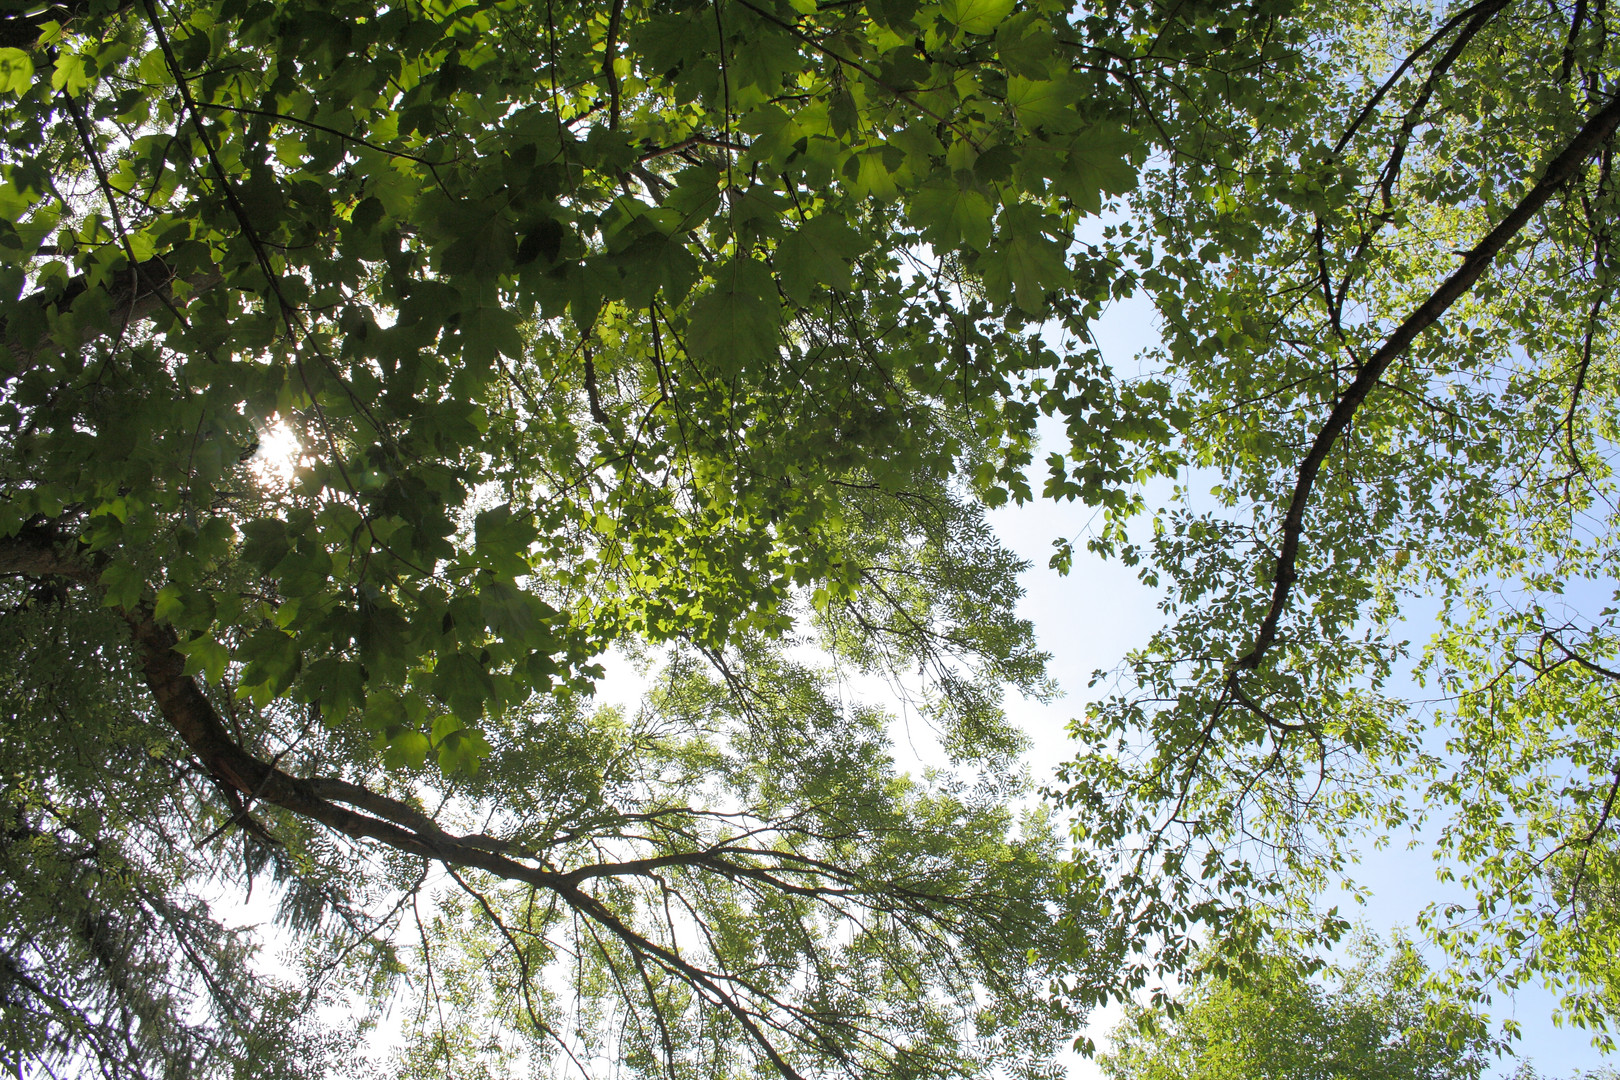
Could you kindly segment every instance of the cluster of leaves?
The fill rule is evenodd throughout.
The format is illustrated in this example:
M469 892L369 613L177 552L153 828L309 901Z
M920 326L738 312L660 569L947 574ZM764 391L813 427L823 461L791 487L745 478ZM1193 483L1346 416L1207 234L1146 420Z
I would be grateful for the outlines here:
M8 430L16 432L5 527L73 513L115 605L153 604L199 673L244 665L237 685L261 704L287 694L333 722L364 722L406 758L445 707L470 734L437 744L453 769L476 761L478 721L556 683L582 686L592 653L624 635L720 642L813 580L843 594L855 586L835 557L843 480L855 473L890 489L968 471L982 491L1019 491L1034 415L1011 399L1024 373L1061 364L1023 329L1056 310L1083 307L1066 249L1078 215L1129 184L1138 143L1121 135L1104 100L1088 111L1059 8L1012 12L1010 3L883 8L681 5L563 11L508 3L407 7L224 4L169 8L100 2L26 18L37 40L8 52L4 220ZM275 422L297 430L310 456L290 491L266 507L242 491L240 460ZM253 568L269 604L217 586L224 565ZM944 270L910 254L922 243L951 254Z
M1187 961L1201 925L1255 946L1274 924L1308 914L1330 936L1346 928L1336 914L1310 910L1310 895L1346 875L1359 841L1432 820L1443 868L1469 888L1469 902L1430 909L1425 927L1453 952L1466 987L1541 977L1563 990L1570 1019L1600 1029L1620 1013L1612 876L1620 834L1620 754L1612 721L1615 639L1615 337L1606 313L1614 285L1615 148L1620 70L1604 5L1484 3L1308 5L1293 14L1303 39L1262 97L1188 92L1157 114L1172 149L1135 196L1138 218L1116 228L1107 242L1158 306L1164 336L1145 377L1173 402L1174 454L1150 443L1141 455L1178 482L1147 537L1114 518L1091 541L1096 549L1142 562L1164 593L1165 628L1127 662L1114 692L1075 727L1084 749L1067 776L1082 850L1076 879L1110 904L1122 941L1145 948L1134 978ZM1433 642L1414 657L1403 639L1416 623ZM1406 679L1412 675L1441 691L1430 701Z
M508 0L61 0L0 15L0 570L20 691L3 748L18 920L7 925L7 1054L177 1075L218 1072L273 1019L342 993L366 1016L408 972L417 1004L401 1068L519 1073L545 1060L669 1075L1042 1072L1069 1013L1043 991L1054 974L1079 1007L1189 961L1202 923L1255 953L1271 919L1345 867L1356 831L1407 820L1403 789L1458 808L1443 836L1480 891L1475 910L1435 914L1434 931L1490 976L1562 971L1583 1023L1614 1013L1616 747L1603 709L1614 677L1611 273L1615 64L1604 4L1101 3L1080 11L1052 0L615 0L606 6ZM1067 777L1079 852L1065 887L1048 822L1009 815L1017 740L998 710L1003 687L1043 692L1042 657L1013 613L1017 567L984 528L982 507L1030 497L1036 425L1049 417L1065 432L1039 490L1104 509L1094 548L1140 562L1166 590L1167 628L1129 664L1126 686L1076 727L1085 749ZM898 777L879 713L846 705L800 647L869 673L922 670L924 711L967 780ZM250 975L243 941L186 897L201 881L277 876L301 947L292 992ZM58 722L35 643L48 637L126 709L78 717L129 771L68 783L83 738ZM1402 601L1432 590L1447 604L1426 668L1447 687L1440 739L1391 689ZM1158 303L1166 342L1146 378L1117 379L1090 344L1090 320L1136 287ZM617 642L667 661L644 711L631 718L586 706L603 651ZM1140 547L1127 528L1144 480L1180 472L1183 485ZM1075 246L1082 221L1128 190L1137 216ZM333 1067L320 1032L273 1055L291 1072ZM297 467L280 476L261 451L279 431L299 440ZM46 882L64 882L87 918L50 916Z
M609 1066L639 1075L729 1075L756 1025L777 1071L804 1076L878 1068L924 1074L966 1073L1000 1064L1028 1077L1053 1075L1048 1055L1071 1019L1044 1000L1049 965L1031 965L1027 951L1055 955L1058 837L1045 817L1027 817L1011 840L1006 787L919 782L896 774L888 758L886 714L842 705L815 672L751 648L730 659L724 680L700 657L679 658L662 673L641 712L537 715L502 736L488 766L465 792L467 816L547 866L568 867L564 882L584 899L483 875L454 872L461 895L438 908L433 923L406 951L411 967L432 977L408 1027L404 1061L434 1076L457 1043L469 1069L559 1053L588 1074ZM511 793L515 776L530 778L521 798Z

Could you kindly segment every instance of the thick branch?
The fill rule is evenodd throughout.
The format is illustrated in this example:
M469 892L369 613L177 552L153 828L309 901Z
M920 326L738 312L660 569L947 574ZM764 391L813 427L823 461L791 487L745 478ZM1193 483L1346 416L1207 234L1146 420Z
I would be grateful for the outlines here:
M1466 256L1461 266L1402 323L1360 369L1355 379L1339 398L1298 469L1294 489L1285 515L1271 601L1252 648L1238 660L1234 670L1254 670L1275 640L1278 626L1294 584L1305 515L1322 463L1386 369L1410 347L1419 334L1434 324L1485 273L1496 257L1559 188L1569 181L1620 124L1620 98L1616 98L1593 116L1547 166L1542 177L1519 202Z
M484 870L501 877L555 889L561 876L525 865L491 851L488 837L463 838L451 835L409 805L338 779L307 780L292 776L248 753L233 739L218 712L185 671L185 657L175 650L175 633L144 608L122 612L131 629L142 672L162 716L211 776L233 788L249 801L270 804L314 820L356 840L370 840L437 861ZM96 588L100 573L74 549L76 544L43 527L32 527L0 543L0 575L64 578ZM362 807L371 813L358 813L338 802Z
M217 269L210 268L183 274L164 257L154 257L111 273L104 285L95 286L83 274L71 279L65 289L35 292L20 303L36 307L44 315L67 312L80 297L98 287L106 293L110 324L102 329L103 334L118 335L173 304L173 286L180 281L194 293L208 289L219 283L222 277ZM30 328L13 328L7 319L0 317L0 346L9 351L11 358L10 370L0 369L0 377L10 377L30 367L39 354L53 347L48 334L37 332Z

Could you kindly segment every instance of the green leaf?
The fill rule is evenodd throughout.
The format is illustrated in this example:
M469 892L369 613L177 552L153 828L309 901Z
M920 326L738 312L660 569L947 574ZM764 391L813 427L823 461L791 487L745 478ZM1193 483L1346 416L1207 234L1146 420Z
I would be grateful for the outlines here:
M65 92L71 97L80 97L91 83L86 68L86 61L82 55L74 53L62 53L56 60L51 79L51 85L54 91Z
M538 601L513 586L498 581L492 582L480 589L478 596L481 618L491 632L507 640L531 647L542 642L548 635L543 632Z
M941 13L946 20L967 33L981 35L990 34L1012 12L1016 0L943 0L940 6Z
M790 115L776 103L764 103L743 115L738 122L739 129L753 136L749 146L748 157L752 161L780 163L792 150L792 146L799 133ZM680 195L683 203L689 206L698 205L699 192L690 190Z
M715 274L715 286L693 303L685 341L692 357L728 377L778 351L782 310L774 279L767 264L750 258L732 258Z
M323 723L332 728L345 728L354 712L363 708L366 702L366 670L359 662L334 656L326 656L308 665L301 681L301 691L319 703Z
M297 598L310 596L324 588L333 566L331 556L323 547L302 541L277 564L273 572L278 581L280 591L286 598Z
M879 24L899 32L915 26L914 19L919 5L918 0L867 0L866 7L872 18Z
M889 202L900 192L892 170L904 160L903 152L896 148L885 147L868 149L852 155L846 163L843 171L850 184L850 190L858 197L864 198L869 197L881 202Z
M475 551L481 563L494 573L503 577L514 578L527 574L531 569L528 557L531 545L539 538L532 517L513 513L509 503L497 507L480 511L475 520Z
M1078 133L1070 144L1066 158L1066 165L1060 186L1081 208L1093 213L1100 212L1102 194L1122 194L1134 185L1136 174L1127 156L1139 144L1130 135L1117 127L1101 126Z
M210 595L196 588L169 583L159 589L153 603L153 617L179 630L203 630L213 621L215 606Z
M655 246L657 284L663 289L664 297L671 303L678 304L687 296L702 274L702 265L683 243L672 240Z
M285 556L291 547L285 522L276 518L260 518L245 523L240 527L244 537L239 553L243 560L265 572L270 572Z
M476 723L483 714L485 703L494 695L494 686L489 674L476 657L463 652L456 652L438 658L433 677L434 694L449 705L455 716L467 723Z
M992 231L993 206L985 195L974 188L955 181L933 180L921 187L908 201L910 216L922 230L925 239L939 247L952 248L964 242L981 251L988 247Z
M286 690L297 671L301 659L296 639L281 630L271 627L263 627L252 634L237 651L237 660L246 664L239 680L241 686L260 691L253 696L261 706Z
M1079 89L1067 80L1034 80L1015 75L1008 79L1006 98L1021 125L1031 129L1042 127L1056 131L1071 130L1079 124L1079 118L1073 107L1079 96Z
M593 257L568 268L567 279L569 313L576 328L582 333L588 333L593 329L605 303L618 284L600 257Z
M1049 79L1058 51L1058 45L1053 27L1033 11L1021 11L1007 18L997 27L995 36L997 56L1011 74L1037 80Z
M492 748L482 733L475 729L459 729L448 734L438 745L438 759L440 768L447 776L470 775L477 771L481 762L491 753Z
M430 738L431 742L436 745L443 742L450 734L464 730L465 726L462 720L453 714L443 714L434 720L431 727Z
M103 601L105 605L132 611L140 602L145 590L145 579L137 568L126 562L113 562L104 569L100 579L104 590Z
M1060 290L1071 284L1072 279L1066 264L1064 246L1044 233L1040 212L1026 204L1007 208L991 250L980 261L987 294L999 303L1014 302L1018 308L1033 316L1043 315L1047 307L1045 296L1046 292Z
M469 311L463 313L461 324L464 355L474 363L483 364L492 363L498 354L517 360L523 355L524 343L520 328L520 318L516 313L496 302L481 302Z
M717 210L720 203L719 185L722 177L722 171L713 164L703 163L687 167L675 175L675 188L665 197L664 204L682 213L682 230L691 230ZM767 109L762 109L755 114L768 124L772 115Z
M412 730L402 730L386 740L383 758L384 766L391 769L409 768L413 770L421 768L432 745L428 737L420 732Z
M773 264L780 276L784 293L802 306L808 306L816 285L847 291L854 287L850 264L866 247L865 241L847 222L831 214L823 214L809 219L783 238L773 259Z
M184 671L187 676L201 674L211 683L219 685L224 675L229 659L229 650L211 637L203 636L175 645L176 649L188 658Z
M26 93L31 86L34 78L35 69L31 56L19 49L7 47L0 49L0 93L10 92L19 95Z

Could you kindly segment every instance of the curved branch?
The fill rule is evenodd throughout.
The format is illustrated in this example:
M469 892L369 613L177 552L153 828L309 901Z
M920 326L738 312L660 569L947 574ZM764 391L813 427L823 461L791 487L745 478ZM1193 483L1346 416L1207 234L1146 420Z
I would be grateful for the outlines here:
M1420 333L1432 326L1484 273L1509 241L1518 235L1556 190L1568 182L1620 124L1620 96L1595 113L1547 166L1541 178L1518 203L1467 255L1460 267L1406 318L1359 370L1356 378L1339 398L1298 469L1294 489L1285 514L1271 601L1252 648L1236 662L1233 671L1256 669L1276 638L1278 626L1296 579L1304 517L1320 470L1328 455L1386 369L1410 347Z
M216 709L185 671L186 658L174 648L178 642L173 630L155 620L149 608L119 609L129 626L142 674L163 718L212 777L249 800L273 805L316 821L352 839L373 841L439 862L476 868L507 878L555 890L561 883L561 875L517 862L492 850L487 837L458 837L444 831L428 817L407 804L346 781L331 778L303 779L286 773L249 753L234 740ZM37 524L0 543L0 575L64 578L99 590L99 568L76 551L76 541Z

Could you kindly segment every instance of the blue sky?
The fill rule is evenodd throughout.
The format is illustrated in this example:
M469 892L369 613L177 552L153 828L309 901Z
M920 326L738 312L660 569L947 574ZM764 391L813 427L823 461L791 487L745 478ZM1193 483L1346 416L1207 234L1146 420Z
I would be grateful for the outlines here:
M1030 761L1038 781L1072 753L1064 727L1070 718L1083 710L1088 700L1087 684L1093 670L1114 668L1127 649L1144 642L1157 625L1156 596L1123 567L1077 556L1074 571L1065 578L1046 568L1052 537L1079 532L1081 509L1049 503L1037 503L1021 508L1004 508L991 517L1005 543L1033 564L1023 577L1026 590L1020 613L1034 622L1040 642L1053 655L1051 671L1067 695L1049 704L1011 699L1008 708L1034 740ZM1348 915L1384 936L1397 927L1413 928L1421 908L1446 896L1427 851L1396 847L1366 852L1357 877L1370 891L1366 904L1358 907L1343 899ZM1584 1032L1553 1026L1554 997L1540 988L1525 988L1512 997L1496 996L1493 1015L1516 1019L1524 1031L1518 1048L1544 1078L1566 1077L1578 1069L1594 1069L1608 1060L1591 1047ZM1093 1063L1074 1057L1070 1076L1082 1080L1101 1075ZM1119 1015L1111 1009L1094 1016L1092 1036L1098 1039ZM1511 1061L1499 1073L1512 1073Z
M1047 568L1053 539L1085 534L1091 511L1079 506L1038 501L1023 507L1004 507L991 514L991 522L1007 545L1032 564L1024 576L1025 593L1020 612L1035 624L1038 640L1052 656L1051 673L1067 695L1049 704L1011 700L1008 709L1034 740L1030 761L1038 783L1071 754L1065 729L1069 719L1085 709L1092 672L1115 667L1131 647L1144 643L1159 623L1155 592L1142 585L1128 567L1101 561L1078 549L1073 571L1066 578ZM1365 904L1357 906L1346 897L1336 898L1350 918L1385 936L1398 927L1411 930L1424 906L1447 897L1427 850L1409 850L1398 842L1382 851L1365 851L1356 879L1370 891ZM1543 1078L1563 1077L1616 1060L1591 1048L1586 1032L1553 1026L1554 996L1537 986L1494 997L1493 1015L1516 1020L1523 1030L1518 1049ZM1152 308L1140 298L1114 305L1094 330L1105 359L1118 370L1134 370L1133 357L1155 342ZM1100 1075L1094 1063L1074 1057L1070 1069L1072 1080L1089 1080ZM1111 1009L1094 1016L1091 1035L1099 1041L1119 1015ZM1415 642L1427 635L1420 625L1409 634ZM1509 1075L1516 1063L1508 1061L1497 1075Z

